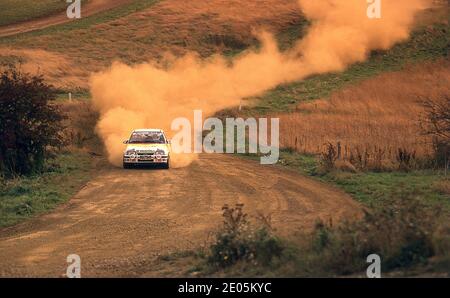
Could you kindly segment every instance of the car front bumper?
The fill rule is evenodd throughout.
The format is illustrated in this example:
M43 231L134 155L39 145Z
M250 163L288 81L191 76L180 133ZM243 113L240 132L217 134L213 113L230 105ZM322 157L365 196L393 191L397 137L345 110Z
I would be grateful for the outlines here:
M163 164L168 163L169 157L170 156L139 156L133 155L129 156L125 155L123 158L123 163L126 164Z

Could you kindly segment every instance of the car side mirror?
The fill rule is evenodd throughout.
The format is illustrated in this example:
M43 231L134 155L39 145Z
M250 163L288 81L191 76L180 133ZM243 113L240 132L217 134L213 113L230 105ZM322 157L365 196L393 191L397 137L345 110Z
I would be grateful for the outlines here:
M123 144L128 144L129 142L130 141L127 140L123 141Z
M167 139L167 144L171 144L171 140Z

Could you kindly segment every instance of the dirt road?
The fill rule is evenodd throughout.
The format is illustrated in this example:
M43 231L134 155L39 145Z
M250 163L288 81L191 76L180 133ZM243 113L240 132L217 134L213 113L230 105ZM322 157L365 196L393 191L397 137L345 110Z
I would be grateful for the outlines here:
M2 37L33 31L41 29L55 25L61 24L73 21L77 21L67 18L66 11L62 11L62 12L46 17L18 23L0 27L0 37ZM81 11L82 17L85 17L126 4L131 3L133 0L92 0L87 3L83 5Z
M110 167L104 169L69 202L55 211L10 228L0 230L0 276L39 276L60 277L66 272L66 256L75 253L82 257L82 276L142 276L167 274L152 272L148 265L160 255L195 248L204 243L221 222L221 207L225 204L244 203L247 211L253 216L258 211L272 216L272 223L280 235L290 235L296 231L311 228L317 218L354 218L359 210L358 204L345 194L338 190L295 173L270 166L262 166L257 162L224 155L201 155L198 161L185 168L165 170L151 169L125 170Z

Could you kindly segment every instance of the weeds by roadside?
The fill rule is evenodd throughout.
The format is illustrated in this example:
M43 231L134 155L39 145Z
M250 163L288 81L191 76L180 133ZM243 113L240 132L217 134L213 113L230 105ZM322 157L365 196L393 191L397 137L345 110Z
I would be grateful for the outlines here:
M2 107L6 111L0 120L7 124L14 121L15 126L7 125L0 130L3 134L5 143L0 156L0 227L12 225L28 217L48 211L68 199L80 189L89 179L92 159L87 152L97 155L101 154L101 144L95 134L94 129L98 116L92 109L90 103L84 102L50 103L54 98L53 93L50 94L50 86L45 85L41 77L31 77L23 76L13 71L11 76L15 81L9 82L6 73L4 77ZM15 99L14 95L20 99L15 101L14 110L9 103ZM28 159L32 161L25 165L21 166Z
M377 208L366 210L363 217L356 220L336 223L318 220L312 232L300 232L296 237L285 240L277 238L266 228L249 228L248 216L243 210L243 205L238 205L234 208L225 206L223 210L224 222L223 228L218 233L216 239L207 252L196 261L204 265L195 266L195 273L225 276L238 276L244 274L248 276L301 276L305 277L324 276L364 275L368 265L366 259L369 254L377 254L381 257L383 274L400 273L404 275L416 274L415 267L432 272L441 272L450 258L449 251L450 240L448 224L443 219L441 209L433 208L411 197L402 196L386 202Z
M400 270L406 270L413 266L427 263L429 258L435 256L440 249L440 239L448 237L437 233L440 222L441 210L434 208L430 208L416 199L404 197L387 202L380 208L371 211L366 210L364 216L360 221L352 222L345 222L336 227L322 222L318 222L312 235L312 253L320 259L315 266L326 272L342 275L363 272L367 266L366 257L371 254L377 254L381 257L383 271Z
M399 148L397 149L386 147L373 146L350 148L346 146L342 149L341 143L337 141L337 144L329 143L325 144L319 157L320 165L320 172L325 173L338 169L347 172L369 171L380 172L400 171L407 172L420 169L432 168L436 166L435 159L431 156L423 156L420 158L416 156L416 151L405 148Z
M215 242L210 246L210 250L207 256L207 263L212 266L219 268L224 268L235 264L242 261L252 264L269 265L273 259L280 256L283 250L283 247L279 239L272 234L271 228L266 220L264 226L256 228L251 226L247 215L243 210L244 204L237 204L233 209L226 205L222 208L224 221L222 229L217 232Z
M9 226L29 217L37 215L52 209L61 203L66 201L73 195L90 179L91 159L85 152L80 151L76 152L59 154L53 159L46 162L44 172L38 175L34 175L27 177L17 177L13 179L4 180L0 179L0 227Z

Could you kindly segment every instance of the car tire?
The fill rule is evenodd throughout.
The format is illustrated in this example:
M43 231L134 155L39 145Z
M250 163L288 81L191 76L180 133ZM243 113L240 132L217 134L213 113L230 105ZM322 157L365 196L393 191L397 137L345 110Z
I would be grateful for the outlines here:
M164 169L169 169L170 167L170 160L168 160L167 163L166 162L163 166Z

